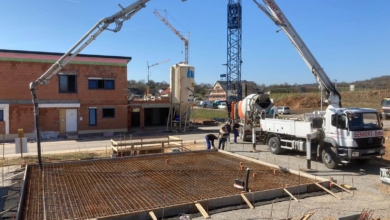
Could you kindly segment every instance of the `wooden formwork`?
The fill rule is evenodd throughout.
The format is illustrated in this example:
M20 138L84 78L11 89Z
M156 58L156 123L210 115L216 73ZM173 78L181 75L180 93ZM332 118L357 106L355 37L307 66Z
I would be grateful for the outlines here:
M122 138L118 140L111 139L111 143L112 153L117 156L126 156L146 154L155 153L164 153L170 149L176 148L180 151L185 151L183 143L183 139L177 137L171 136L155 136L155 137L131 138L128 139Z

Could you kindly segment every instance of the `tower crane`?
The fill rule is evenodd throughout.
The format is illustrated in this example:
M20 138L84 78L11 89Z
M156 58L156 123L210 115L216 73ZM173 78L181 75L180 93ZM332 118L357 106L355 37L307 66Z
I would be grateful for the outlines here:
M150 65L149 65L148 61L147 64L148 70L147 85L147 94L149 94L149 87L150 87L149 83L149 79L151 74L150 73L150 67L151 67L167 62L171 60L169 59L167 60L166 60Z
M241 0L228 0L227 11L227 64L223 64L227 66L226 84L227 82L227 92L226 101L230 102L235 101L240 101L242 98L241 68L242 62L242 24L242 9ZM230 111L228 107L229 116L230 115Z
M147 82L149 85L150 71L150 67L151 67L167 62L171 60L170 59L166 60L150 65L149 64L147 61L148 73L148 77Z
M188 64L188 54L189 36L189 32L186 38L169 23L161 14L159 14L157 10L153 10L155 11L153 13L166 25L184 42L185 50L185 64ZM165 12L167 11L165 10L164 10Z

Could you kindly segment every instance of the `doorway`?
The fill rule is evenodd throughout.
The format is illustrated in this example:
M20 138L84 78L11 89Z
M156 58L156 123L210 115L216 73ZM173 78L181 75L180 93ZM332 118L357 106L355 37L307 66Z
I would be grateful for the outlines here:
M66 109L66 132L77 132L77 109Z
M133 112L135 111L131 112L131 127L139 127L140 125L140 112Z

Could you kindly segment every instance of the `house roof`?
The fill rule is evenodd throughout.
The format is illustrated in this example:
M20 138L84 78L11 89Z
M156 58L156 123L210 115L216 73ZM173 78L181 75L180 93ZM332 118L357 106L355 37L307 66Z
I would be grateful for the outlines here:
M170 90L170 88L166 88L168 89L164 90L159 94L164 95L169 94Z
M34 51L16 50L12 50L0 49L0 60L16 61L35 62L49 62L51 63L60 59L64 54L64 53ZM131 61L132 57L118 56L97 55L87 54L79 54L74 57L70 63L81 64L95 64L102 65L107 64L116 65L114 64L121 65L125 65Z
M225 92L227 87L227 83L226 81L222 81L220 80L216 82L214 86L214 88L216 84L219 83L221 87ZM257 84L253 81L249 81L243 80L242 79L241 84L246 84L244 83L249 84L255 84L255 85Z

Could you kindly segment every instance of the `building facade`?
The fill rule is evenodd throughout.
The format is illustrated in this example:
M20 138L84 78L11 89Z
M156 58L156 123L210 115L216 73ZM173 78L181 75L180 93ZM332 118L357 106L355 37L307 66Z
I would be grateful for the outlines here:
M209 101L216 101L214 100L226 101L227 96L226 95L227 93L226 88L227 90L227 85L226 81L217 81L212 89L208 98ZM259 91L255 82L243 80L242 83L242 98L245 98L247 95L255 93L259 93ZM230 91L231 95L235 95L234 91Z
M40 132L52 131L59 134L74 133L80 134L110 132L127 132L128 111L127 90L127 65L131 57L88 55L78 55L45 85L36 86L36 92L39 102ZM35 138L35 127L32 101L29 84L37 79L56 61L64 54L58 53L6 50L0 50L0 119L5 125L5 135L7 140L11 140L16 137L19 129L23 129L26 137Z

